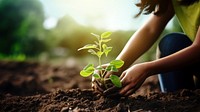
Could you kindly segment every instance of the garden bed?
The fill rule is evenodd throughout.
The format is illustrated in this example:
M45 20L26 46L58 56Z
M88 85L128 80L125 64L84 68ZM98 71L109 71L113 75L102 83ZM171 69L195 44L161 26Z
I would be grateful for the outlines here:
M200 111L200 90L182 90L172 93L161 93L159 89L157 77L152 77L148 78L139 90L133 95L127 98L106 98L95 92L91 90L91 86L90 78L83 78L79 75L80 67L76 66L65 66L67 65L54 66L46 64L42 64L35 62L22 62L0 61L0 112L62 112L104 112L108 111L115 112L164 112L162 111L171 112L196 112Z

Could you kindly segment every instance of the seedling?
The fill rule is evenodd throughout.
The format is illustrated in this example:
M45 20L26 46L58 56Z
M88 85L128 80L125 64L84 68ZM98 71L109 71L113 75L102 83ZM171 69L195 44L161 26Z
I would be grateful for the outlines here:
M96 79L103 85L107 88L109 88L108 87L106 83L109 79L115 86L120 88L122 85L118 76L113 74L108 78L103 77L105 76L107 72L111 71L112 73L117 72L118 72L118 69L123 66L124 62L121 60L114 60L110 61L107 67L106 68L102 67L102 56L105 55L107 57L109 53L112 49L112 47L107 46L107 42L111 41L110 35L113 33L109 32L105 32L100 35L99 35L92 33L91 33L95 38L96 36L96 41L94 41L94 44L88 44L84 46L83 47L78 49L78 51L83 50L88 50L89 53L96 56L98 59L98 65L96 66L93 65L95 64L88 64L84 69L80 71L80 75L84 77L87 77L91 75ZM97 71L99 72L96 72Z

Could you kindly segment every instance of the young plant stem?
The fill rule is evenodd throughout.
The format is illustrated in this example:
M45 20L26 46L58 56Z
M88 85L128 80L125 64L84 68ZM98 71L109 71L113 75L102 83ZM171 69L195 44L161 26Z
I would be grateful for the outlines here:
M99 57L99 64L100 68L102 68L101 61L101 57ZM102 70L100 70L100 76L103 78Z
M91 34L97 38L97 41L94 41L95 44L88 44L84 46L83 47L78 49L79 52L79 50L88 49L88 52L98 57L98 66L96 67L92 64L88 64L84 69L80 71L80 75L84 77L87 77L93 74L94 76L94 78L100 79L100 81L104 87L108 88L107 80L109 80L115 85L118 87L122 86L121 85L119 77L118 77L114 75L112 77L112 75L108 78L107 78L104 76L108 73L106 72L118 71L116 70L124 64L124 62L120 60L113 60L109 63L113 65L109 65L105 68L102 68L106 66L102 66L102 56L105 54L106 57L108 54L112 49L112 47L108 47L106 44L106 42L110 41L109 37L111 34L111 32L105 32L100 35L94 34L93 33ZM94 73L97 71L98 71L98 73Z
M102 75L102 77L104 77L107 71L105 69Z
M99 51L102 52L101 43L101 38L98 39L99 45ZM101 56L102 55L98 56L99 60L99 64L100 68L102 68L101 61ZM102 70L99 71L101 72L100 75L103 79L103 75L102 77L103 73L102 75Z
M103 86L104 84L107 89L106 81L105 83L104 75L106 71L103 72L103 70L100 70L100 74ZM101 38L98 39L99 45L99 51L101 54L102 50L102 45ZM101 56L102 55L98 56L99 60L99 64L100 68L102 68L101 57Z

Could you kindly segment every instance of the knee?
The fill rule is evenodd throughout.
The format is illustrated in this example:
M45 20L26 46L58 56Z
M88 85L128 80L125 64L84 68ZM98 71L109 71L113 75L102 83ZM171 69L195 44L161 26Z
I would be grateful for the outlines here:
M170 33L172 34L165 35L161 40L158 46L159 50L160 50L161 56L162 57L169 55L178 51L186 47L191 45L192 43L192 41L185 35L181 33Z

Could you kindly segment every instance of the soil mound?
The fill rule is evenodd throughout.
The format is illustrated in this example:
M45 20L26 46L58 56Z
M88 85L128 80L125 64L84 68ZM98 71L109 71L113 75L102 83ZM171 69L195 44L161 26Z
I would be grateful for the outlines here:
M79 74L80 68L75 66L74 67L62 66L52 66L47 64L43 64L35 62L26 62L0 61L0 112L200 112L200 90L188 90L184 89L173 93L160 93L159 88L157 77L152 77L148 78L142 86L136 93L129 97L117 98L107 98L91 90L91 78L82 78Z

